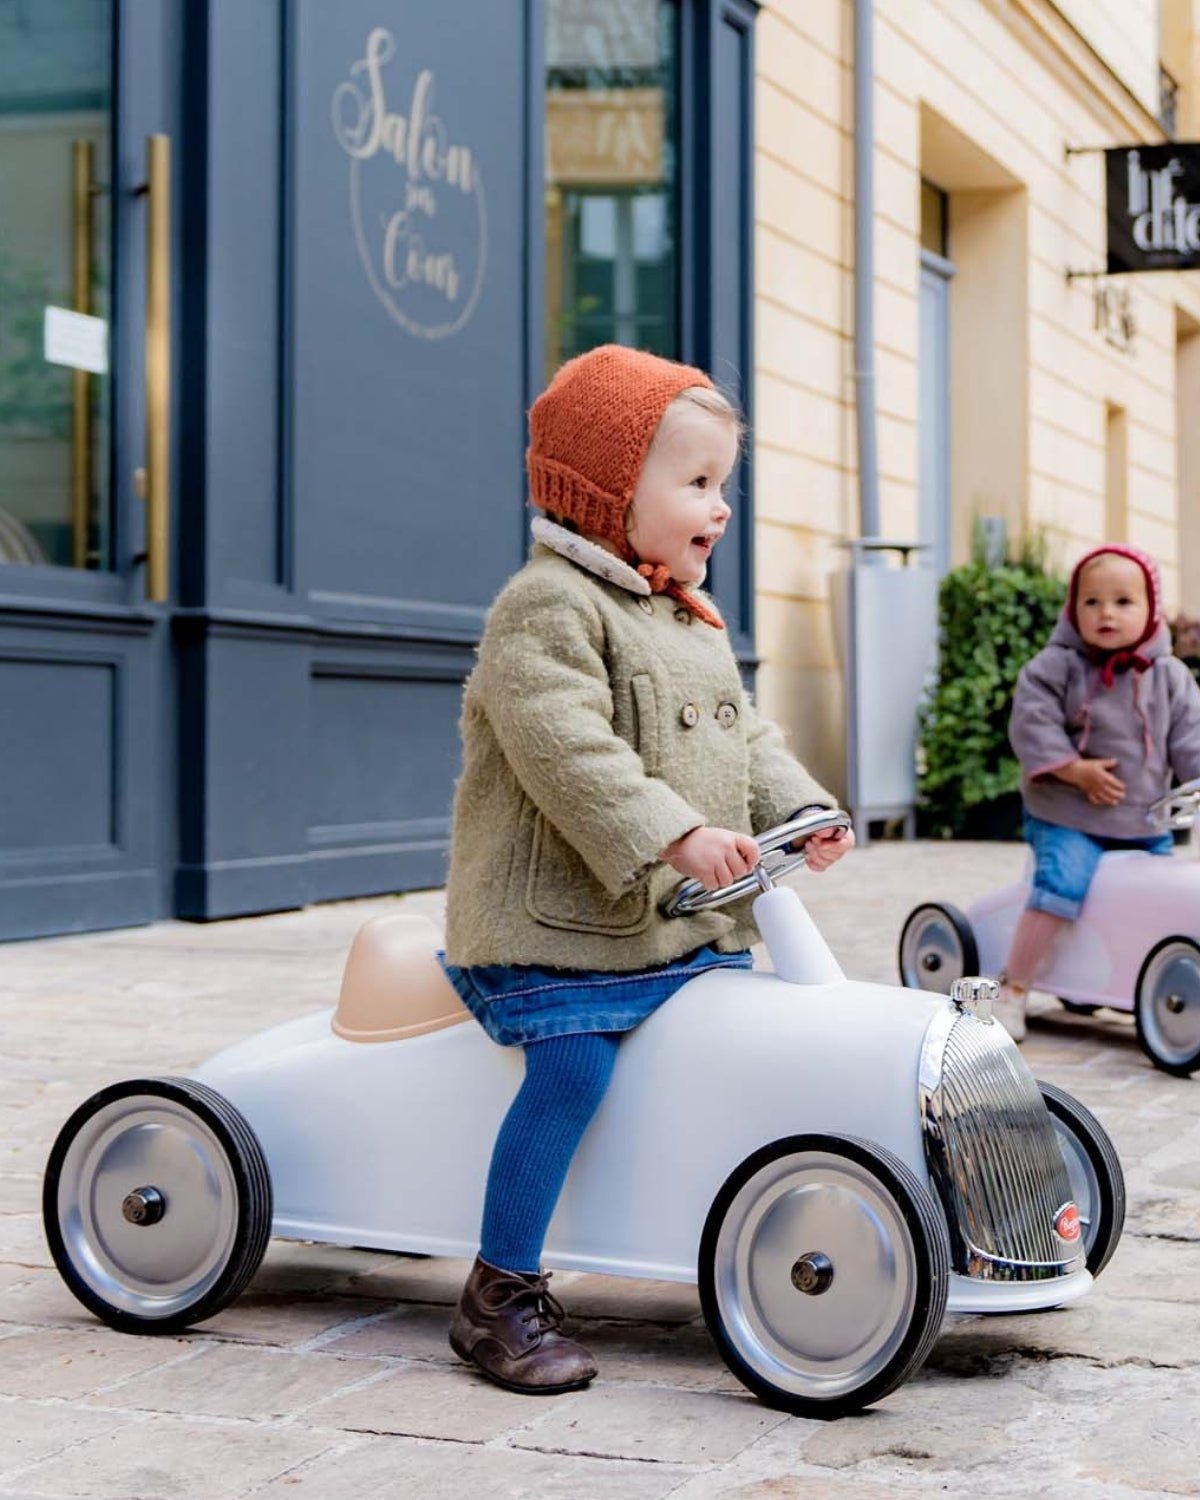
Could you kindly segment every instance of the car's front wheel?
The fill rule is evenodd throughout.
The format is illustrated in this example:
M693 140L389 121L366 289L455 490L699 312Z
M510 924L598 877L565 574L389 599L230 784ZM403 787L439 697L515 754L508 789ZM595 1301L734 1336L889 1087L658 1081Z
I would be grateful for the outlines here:
M902 1161L884 1149L856 1138L816 1134L785 1138L761 1149L734 1170L717 1195L706 1220L699 1255L699 1289L706 1323L727 1365L745 1385L770 1406L808 1417L833 1418L876 1402L912 1375L927 1356L942 1324L949 1288L950 1247L944 1217L931 1194Z
M1156 1067L1178 1076L1189 1076L1200 1067L1200 945L1187 936L1173 936L1163 940L1149 953L1139 973L1135 993L1135 1015L1138 1041Z
M1124 1225L1126 1198L1123 1170L1110 1138L1091 1112L1069 1093L1041 1079L1038 1085L1052 1121L1067 1169L1073 1200L1078 1208L1087 1268L1095 1278L1104 1269L1118 1244Z
M103 1089L82 1104L63 1126L51 1150L43 1185L43 1218L49 1248L66 1285L87 1308L117 1330L134 1333L172 1333L215 1315L241 1292L260 1264L271 1232L272 1196L266 1159L249 1125L233 1106L212 1089L188 1078L135 1079Z

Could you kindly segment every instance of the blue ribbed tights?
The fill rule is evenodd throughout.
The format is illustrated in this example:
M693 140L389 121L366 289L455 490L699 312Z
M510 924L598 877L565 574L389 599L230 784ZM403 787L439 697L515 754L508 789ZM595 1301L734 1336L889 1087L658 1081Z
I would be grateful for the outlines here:
M576 1148L608 1088L620 1040L620 1033L578 1033L536 1041L525 1046L526 1076L501 1126L492 1155L484 1207L480 1255L493 1266L512 1271L537 1272L544 1238Z

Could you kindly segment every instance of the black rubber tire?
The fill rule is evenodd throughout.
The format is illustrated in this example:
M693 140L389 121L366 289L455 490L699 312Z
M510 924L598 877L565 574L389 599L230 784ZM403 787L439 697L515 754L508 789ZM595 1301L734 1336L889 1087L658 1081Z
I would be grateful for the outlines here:
M1071 1134L1083 1150L1097 1179L1101 1200L1085 1245L1087 1252L1087 1269L1097 1278L1108 1263L1121 1237L1126 1213L1126 1195L1123 1171L1118 1155L1107 1133L1092 1113L1068 1092L1046 1081L1038 1080L1038 1086L1050 1115Z
M1191 938L1184 935L1175 935L1164 938L1149 952L1140 968L1135 988L1135 1004L1134 1009L1137 1039L1144 1053L1157 1068L1175 1077L1191 1077L1200 1067L1200 1046L1187 1058L1176 1061L1165 1057L1156 1050L1145 1029L1143 997L1144 983L1151 964L1163 948L1173 944L1183 944L1196 950L1198 963L1200 960L1200 946Z
M58 1271L75 1297L90 1311L117 1331L138 1334L173 1334L213 1316L239 1296L260 1266L270 1238L273 1208L271 1182L265 1156L251 1128L236 1108L211 1088L190 1078L131 1079L102 1089L78 1107L60 1130L49 1155L43 1183L43 1222L48 1245ZM63 1164L74 1137L93 1115L116 1100L141 1094L159 1097L188 1107L213 1133L223 1148L236 1187L238 1218L233 1245L219 1277L195 1303L162 1318L141 1316L107 1302L77 1272L59 1222L58 1187Z
M942 914L957 936L962 953L962 976L973 976L979 974L979 958L977 942L969 920L959 908L947 902L925 902L913 909L904 923L897 950L897 963L901 985L909 986L905 975L903 958L906 939L912 926L923 914L932 910ZM918 983L910 987L928 989L933 987Z
M810 1134L780 1139L755 1152L733 1171L718 1193L707 1215L698 1254L698 1288L705 1322L727 1367L751 1392L770 1407L808 1418L831 1419L855 1412L879 1400L910 1378L926 1360L942 1327L949 1290L951 1250L943 1212L932 1194L896 1155L868 1141L850 1136ZM894 1199L910 1234L917 1268L917 1291L912 1319L901 1343L888 1363L859 1388L830 1399L802 1396L774 1385L745 1362L730 1337L720 1310L715 1281L715 1249L725 1213L743 1185L767 1164L781 1157L811 1151L841 1155L867 1169Z

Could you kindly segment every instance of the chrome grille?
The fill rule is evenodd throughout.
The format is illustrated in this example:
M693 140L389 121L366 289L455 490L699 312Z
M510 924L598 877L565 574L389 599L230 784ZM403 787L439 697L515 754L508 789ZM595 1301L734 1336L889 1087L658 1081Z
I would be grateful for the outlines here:
M998 1024L960 1013L948 1004L929 1026L921 1066L921 1103L926 1155L931 1177L947 1212L956 1272L983 1279L1033 1280L1064 1275L1085 1265L1082 1239L1064 1240L1055 1226L1072 1197L1066 1168L1041 1092L1013 1043Z

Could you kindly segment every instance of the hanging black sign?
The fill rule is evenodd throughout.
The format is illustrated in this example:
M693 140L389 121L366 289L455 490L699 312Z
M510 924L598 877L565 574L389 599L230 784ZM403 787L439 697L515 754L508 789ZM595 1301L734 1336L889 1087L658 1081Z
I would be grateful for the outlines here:
M1172 143L1114 148L1105 151L1106 165L1108 241L1107 264L1108 273L1200 269L1200 143Z

